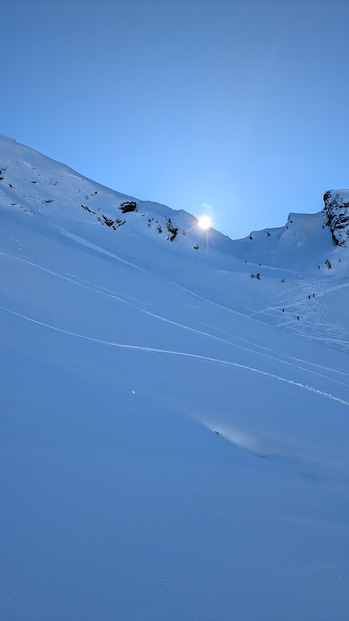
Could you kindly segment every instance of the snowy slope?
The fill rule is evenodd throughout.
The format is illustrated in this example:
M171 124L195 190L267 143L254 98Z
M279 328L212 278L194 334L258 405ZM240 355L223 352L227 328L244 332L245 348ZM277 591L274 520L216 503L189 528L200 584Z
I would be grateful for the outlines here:
M201 232L190 214L118 194L9 139L0 138L0 212L2 399L0 446L3 471L1 524L3 571L0 580L0 618L15 620L189 620L346 620L349 606L348 527L349 432L348 295L347 247L335 244L323 213L311 215L293 214L285 228L250 234L252 239L233 241L215 231ZM120 206L136 202L136 210L123 212Z

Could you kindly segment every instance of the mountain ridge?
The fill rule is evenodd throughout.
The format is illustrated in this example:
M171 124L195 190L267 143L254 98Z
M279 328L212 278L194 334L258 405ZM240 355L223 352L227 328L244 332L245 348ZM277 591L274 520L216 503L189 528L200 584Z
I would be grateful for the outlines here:
M144 219L143 228L147 227L166 240L178 243L179 239L189 231L189 242L196 251L200 248L200 243L206 245L207 232L200 230L197 218L184 210L174 210L168 206L115 191L91 180L70 168L24 145L19 144L12 138L0 136L0 187L5 195L2 201L4 205L20 208L30 213L47 213L54 217L56 211L54 202L59 203L59 218L71 218L92 224L97 220L101 224L115 230L131 222L127 214L133 213ZM262 236L283 239L293 240L294 245L299 245L300 238L305 234L301 227L294 224L304 216L308 217L305 229L322 227L331 231L332 238L336 245L346 246L349 235L349 190L328 190L324 196L325 205L322 211L315 214L290 214L284 227L266 228L261 231L252 231L249 236L238 240L232 240L227 236L211 228L210 233L210 245L216 247L220 242L220 249L235 254L235 248L248 240L252 241ZM26 187L15 188L13 182L18 180L19 174ZM134 210L121 207L123 203L135 203ZM84 218L78 214L79 210L85 211ZM40 167L46 171L44 177L40 171ZM69 191L70 195L68 205L66 200ZM97 195L102 192L102 197Z
M116 192L82 176L68 167L3 136L0 140L0 204L9 217L18 215L22 224L43 227L42 235L61 236L72 243L129 265L144 272L155 274L201 297L207 297L235 312L243 312L248 316L308 338L319 339L333 346L349 350L346 340L349 330L344 314L335 302L336 288L345 286L349 277L349 259L345 239L340 243L335 242L329 221L329 205L316 214L290 214L285 226L254 232L239 240L233 240L212 228L207 231L200 230L197 219L184 210L173 210L169 207ZM330 194L336 197L336 208L338 212L338 191ZM341 337L337 339L335 325Z

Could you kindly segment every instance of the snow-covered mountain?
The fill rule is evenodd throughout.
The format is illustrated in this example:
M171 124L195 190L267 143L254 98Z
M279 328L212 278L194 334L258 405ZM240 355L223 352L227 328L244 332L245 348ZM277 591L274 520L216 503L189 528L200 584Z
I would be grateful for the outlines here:
M348 613L349 362L347 190L326 192L324 209L317 214L291 214L285 227L252 233L245 239L234 241L214 230L202 231L191 214L115 192L20 144L0 137L0 211L2 402L0 445L3 474L1 523L3 568L0 584L0 618L22 621L148 620L224 621L239 618L247 621L282 620L345 621Z

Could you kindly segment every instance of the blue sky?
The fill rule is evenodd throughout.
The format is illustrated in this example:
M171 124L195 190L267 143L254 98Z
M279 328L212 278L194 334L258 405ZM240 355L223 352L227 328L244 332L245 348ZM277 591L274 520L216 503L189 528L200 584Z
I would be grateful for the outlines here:
M328 189L349 187L348 145L349 121L348 109L349 1L288 1L194 0L34 1L0 0L1 30L0 44L1 64L0 132L67 164L84 175L124 193L166 204L176 209L183 208L197 216L206 211L213 218L214 226L232 238L244 237L252 230L283 225L290 211L313 213L322 209L322 194Z

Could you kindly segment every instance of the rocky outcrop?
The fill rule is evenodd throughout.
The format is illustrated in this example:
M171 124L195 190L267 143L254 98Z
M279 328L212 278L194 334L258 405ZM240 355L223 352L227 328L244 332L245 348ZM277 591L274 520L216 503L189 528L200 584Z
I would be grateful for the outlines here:
M138 210L136 201L126 201L121 203L119 208L122 212L123 214L136 211L137 212Z
M325 224L330 228L334 242L340 246L345 246L349 245L349 190L331 190L324 193L324 198L325 208L324 206Z

